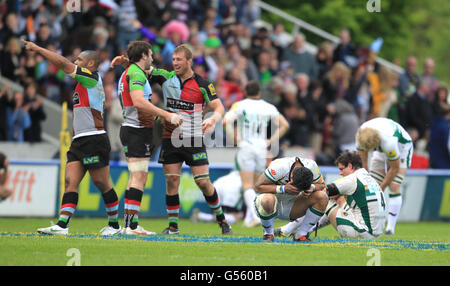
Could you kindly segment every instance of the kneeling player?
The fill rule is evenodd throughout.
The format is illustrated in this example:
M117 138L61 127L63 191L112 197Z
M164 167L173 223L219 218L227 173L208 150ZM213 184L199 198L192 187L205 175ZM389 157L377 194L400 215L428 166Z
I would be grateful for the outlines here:
M315 225L325 212L328 202L328 195L322 190L325 186L322 176L315 161L307 159L301 159L297 157L288 157L275 160L271 163L264 173L259 176L255 184L255 189L259 195L255 200L255 207L264 229L264 235L263 240L268 241L273 241L274 237L273 223L275 218L284 219L293 221L299 218L304 217L294 235L294 241L310 241L307 236L312 225Z
M382 234L386 218L384 196L382 190L376 180L370 176L366 169L362 168L362 161L358 153L354 152L345 151L335 160L342 177L327 186L327 193L330 197L338 195L343 195L347 196L347 201L339 205L338 203L330 204L326 211L328 219L341 236L345 238L363 238L370 239L378 237ZM326 223L321 222L323 227Z
M222 207L226 221L231 224L237 223L242 217L243 202L242 187L241 178L238 170L233 170L228 174L219 178L212 183L222 201ZM212 213L208 213L202 212L198 209L194 209L191 217L191 221L195 223L199 221L206 222L216 222L216 216Z

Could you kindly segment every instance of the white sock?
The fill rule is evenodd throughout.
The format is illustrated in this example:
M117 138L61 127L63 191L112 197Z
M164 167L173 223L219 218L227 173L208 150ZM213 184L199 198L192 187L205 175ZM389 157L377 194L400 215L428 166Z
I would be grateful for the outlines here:
M261 219L261 224L263 227L264 231L264 235L269 234L274 235L273 227L274 219L274 218L267 220Z
M329 219L327 215L323 215L319 220L317 224L317 230L330 224L330 223ZM316 226L311 226L311 227L308 232L310 233L314 231Z
M304 217L305 216L298 218L281 227L281 230L283 234L289 235L295 233L296 231L300 226L303 221Z
M225 218L228 223L232 224L236 223L236 217L233 215L228 213L224 213Z
M254 189L252 188L248 188L250 189L245 190L243 194L244 200L247 210L246 209L246 214L244 220L247 223L249 223L253 221L253 219L257 217L256 211L254 205L254 201L256 197L256 193Z
M304 218L304 219L300 226L296 232L296 236L300 236L307 235L309 231L320 219L323 215L323 213L311 207L306 211Z
M400 195L392 197L390 195L389 200L389 204L388 221L386 229L390 230L394 233L396 223L400 213L400 211L402 204L402 197L403 196Z
M212 214L208 213L200 212L199 211L198 216L199 221L206 222L215 222L216 220L216 216ZM225 218L228 223L232 223L230 224L236 223L236 219L235 216L232 215L227 213L224 213Z
M199 221L206 222L211 222L216 220L215 215L208 213L200 212L199 211L198 216Z

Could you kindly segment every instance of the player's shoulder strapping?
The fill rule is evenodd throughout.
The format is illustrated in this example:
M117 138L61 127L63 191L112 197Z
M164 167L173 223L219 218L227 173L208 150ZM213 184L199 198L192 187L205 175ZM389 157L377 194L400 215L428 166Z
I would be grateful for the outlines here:
M87 88L91 88L97 85L97 84L99 80L99 75L97 72L93 72L86 68L77 66L73 74L70 74L70 76L80 83L81 83L83 87Z

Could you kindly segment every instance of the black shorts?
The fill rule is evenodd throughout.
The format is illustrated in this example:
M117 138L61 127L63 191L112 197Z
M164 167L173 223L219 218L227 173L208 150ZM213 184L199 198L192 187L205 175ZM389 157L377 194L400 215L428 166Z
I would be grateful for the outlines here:
M184 147L186 146L176 147L172 145L171 139L162 139L162 145L161 150L158 162L164 164L172 164L176 163L185 162L189 166L196 166L207 165L209 164L207 156L206 147L201 139L201 147ZM192 143L191 146L195 146Z
M137 128L126 126L120 126L120 139L123 146L123 149L126 157L145 158L150 157L153 150L154 146L152 142L152 138L153 128Z
M86 169L92 169L101 168L109 165L109 157L111 149L110 142L107 134L92 135L85 136L74 139L67 154L67 162L80 161Z

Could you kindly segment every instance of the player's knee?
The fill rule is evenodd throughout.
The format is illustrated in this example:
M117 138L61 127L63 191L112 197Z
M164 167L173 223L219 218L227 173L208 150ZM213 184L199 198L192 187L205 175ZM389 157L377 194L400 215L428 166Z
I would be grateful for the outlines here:
M260 218L269 218L275 214L277 210L276 209L277 200L276 196L269 194L263 194L258 196L257 196L255 200L255 206L258 214Z
M194 177L195 182L198 187L203 191L208 190L211 186L212 185L210 181L208 173L203 175L198 175Z
M180 178L179 176L171 175L167 176L166 174L166 183L168 188L178 188L180 182Z
M108 191L108 183L107 185L104 181L100 180L93 180L94 185L98 188L101 193L103 193L107 191Z

